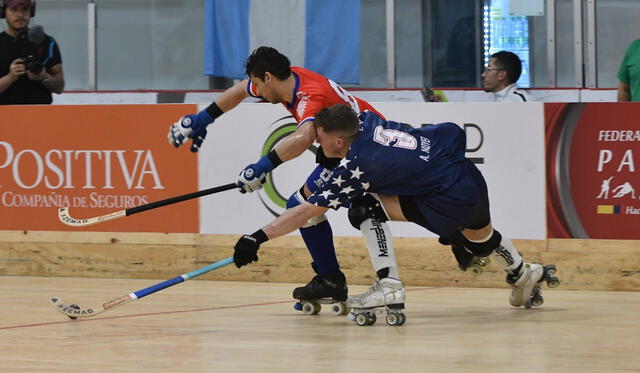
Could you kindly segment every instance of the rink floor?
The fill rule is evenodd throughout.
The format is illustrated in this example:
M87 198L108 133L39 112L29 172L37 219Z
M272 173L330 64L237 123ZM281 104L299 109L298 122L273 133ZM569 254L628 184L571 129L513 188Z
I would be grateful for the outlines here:
M372 372L393 371L416 372L624 372L636 371L640 365L640 293L576 291L544 288L545 305L532 309L514 309L508 305L509 289L408 287L405 326L389 327L381 317L375 325L359 327L344 316L334 316L326 309L318 315L311 316L292 310L291 289L300 284L199 281L189 281L86 319L71 320L60 314L49 304L49 297L59 297L67 303L77 303L84 307L102 303L163 280L100 279L0 276L0 290L4 299L5 310L0 317L0 364L2 372L87 372L110 371L145 372L215 372ZM351 286L350 293L365 291L366 286Z

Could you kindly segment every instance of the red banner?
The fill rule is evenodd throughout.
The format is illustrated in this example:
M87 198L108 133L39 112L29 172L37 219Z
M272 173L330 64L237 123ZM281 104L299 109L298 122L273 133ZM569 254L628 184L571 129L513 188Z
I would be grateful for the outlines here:
M630 103L595 103L577 104L546 104L547 150L548 221L549 237L560 238L640 239L640 197L638 193L640 189L640 126L636 118L640 118L640 104Z
M124 209L198 190L197 156L186 149L176 149L168 144L166 136L170 124L183 114L197 111L196 105L125 105L103 106L14 106L0 107L0 199L0 230L61 230L78 229L65 226L57 219L57 208L69 206L73 217L86 218ZM160 232L199 232L198 203L194 200L142 213L114 221L82 228L91 231Z

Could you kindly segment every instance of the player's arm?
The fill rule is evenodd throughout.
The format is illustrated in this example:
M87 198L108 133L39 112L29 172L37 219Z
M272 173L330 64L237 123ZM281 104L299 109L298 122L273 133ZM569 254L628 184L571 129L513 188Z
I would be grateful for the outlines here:
M30 80L40 81L50 91L54 93L60 94L63 92L65 84L64 75L63 71L62 64L56 64L50 68L50 72L44 67L39 74L34 74L28 71L27 70L27 74Z
M618 86L617 93L617 101L621 102L626 101L630 101L631 97L630 96L630 89L629 85L621 81L620 81Z
M242 193L253 192L261 188L266 179L266 175L282 163L297 157L301 154L313 144L316 138L316 131L312 121L306 121L294 132L281 141L269 154L263 156L256 162L245 167L241 172L236 183Z
M248 80L246 79L229 88L217 97L208 107L196 114L192 114L182 117L175 123L171 126L167 137L171 145L178 147L188 139L192 139L191 152L197 152L205 138L207 133L206 127L222 114L234 108L246 98L250 96L247 90Z
M250 235L245 235L240 238L234 247L234 263L239 268L245 265L258 260L257 252L260 245L268 240L287 234L303 226L308 219L322 215L328 208L315 205L304 201L301 205L291 209L288 209L281 215L266 226Z

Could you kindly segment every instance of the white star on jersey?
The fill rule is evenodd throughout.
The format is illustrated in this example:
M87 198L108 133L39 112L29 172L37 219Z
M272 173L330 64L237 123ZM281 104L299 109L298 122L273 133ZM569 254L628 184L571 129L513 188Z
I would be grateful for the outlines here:
M331 200L330 200L328 205L333 208L336 209L337 209L340 204L341 204L338 198L335 199Z
M332 183L338 186L342 186L340 185L346 181L344 180L342 180L340 175L339 174L338 178L335 178Z
M346 158L343 158L340 162L339 167L343 167L347 168L347 164L352 161Z
M355 167L357 168L353 170L351 170L352 176L353 178L358 179L359 179L362 174L364 174L365 173L361 171L360 172L359 167Z
M326 190L319 194L321 195L326 199L328 199L328 197L335 194L328 190Z
M347 186L347 187L342 189L340 192L341 193L347 194L347 195L351 192L355 190L351 186Z

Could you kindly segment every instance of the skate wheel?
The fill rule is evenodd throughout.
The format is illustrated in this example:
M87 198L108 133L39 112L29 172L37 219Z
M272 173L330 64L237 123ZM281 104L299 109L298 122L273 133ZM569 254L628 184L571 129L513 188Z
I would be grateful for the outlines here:
M369 320L366 314L364 313L360 313L355 316L355 320L356 324L360 326L364 326L369 325L368 320Z
M482 274L483 270L484 269L480 266L478 265L474 265L468 268L470 269L470 270L473 275L478 275Z
M340 315L345 315L347 314L349 310L345 303L341 302L339 303L337 303L332 306L332 314L335 315L339 316Z
M368 325L372 325L376 323L377 319L377 317L375 313L374 312L370 312L372 313L368 314Z
M544 303L544 299L540 296L537 296L537 297L532 298L531 302L533 306L539 307L540 306Z
M300 302L296 302L293 306L294 310L298 311L302 311L303 308L301 303Z
M388 313L386 317L386 323L390 326L397 326L401 325L401 314L392 312L393 313Z
M559 286L560 282L559 278L552 276L553 277L548 277L546 281L548 287L550 288L554 288Z
M396 325L400 326L403 325L406 321L406 317L403 313L399 313L400 318L400 322Z
M554 275L556 272L556 266L553 264L548 264L550 265L545 265L544 268L547 274L550 275Z
M321 305L317 303L311 302L305 302L304 304L303 302L302 310L305 315L314 315L319 313L321 309Z

